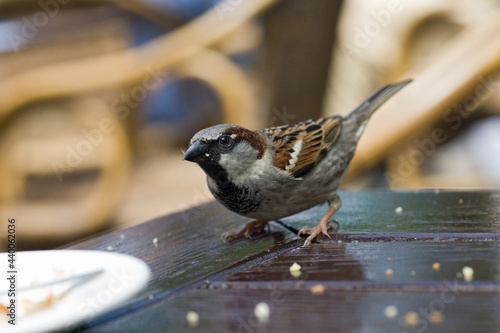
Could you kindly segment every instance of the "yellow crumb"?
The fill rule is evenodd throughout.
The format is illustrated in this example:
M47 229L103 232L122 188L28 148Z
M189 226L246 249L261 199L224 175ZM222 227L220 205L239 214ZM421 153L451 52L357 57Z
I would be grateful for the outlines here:
M443 322L444 320L444 316L442 312L434 311L435 312L431 312L429 316L429 321L434 324L439 324Z
M295 262L289 269L292 276L296 278L300 277L301 273L301 266Z
M319 284L312 286L310 290L312 294L319 295L324 293L325 289L325 287L323 285Z
M404 318L404 321L407 326L416 326L418 323L420 319L418 314L415 312L411 311L406 314Z

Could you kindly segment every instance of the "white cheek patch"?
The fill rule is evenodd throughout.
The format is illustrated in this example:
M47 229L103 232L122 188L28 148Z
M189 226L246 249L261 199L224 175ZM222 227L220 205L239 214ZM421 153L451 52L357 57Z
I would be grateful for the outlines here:
M255 150L250 146L243 148L240 145L238 153L228 154L221 154L221 157L219 161L220 166L226 171L229 179L236 185L241 186L247 184L256 176L260 176L261 174L266 172L266 165L273 163L269 160L269 156L265 159L257 159Z
M291 154L291 158L288 162L288 164L286 167L287 171L288 170L294 167L297 162L298 158L299 155L302 148L303 142L302 140L298 140L293 147L293 153Z
M237 158L236 158L231 154L222 154L219 163L226 171L230 180L236 182L238 178L245 174L246 171L248 171L249 166Z

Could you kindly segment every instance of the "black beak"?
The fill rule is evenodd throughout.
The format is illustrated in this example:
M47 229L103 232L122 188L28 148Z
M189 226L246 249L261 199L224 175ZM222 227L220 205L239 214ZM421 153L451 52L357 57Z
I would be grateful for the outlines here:
M188 149L185 153L183 159L189 161L197 163L204 161L208 158L206 154L208 151L208 144L204 143L202 143L199 141L195 141Z

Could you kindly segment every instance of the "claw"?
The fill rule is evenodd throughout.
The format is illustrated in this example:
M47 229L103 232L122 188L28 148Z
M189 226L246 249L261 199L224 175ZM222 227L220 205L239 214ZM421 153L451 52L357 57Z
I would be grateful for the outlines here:
M240 231L236 232L226 232L221 235L221 239L226 243L244 236L249 240L252 236L252 235L263 231L269 223L267 221L259 220L255 220L257 221L252 221L246 224Z
M331 239L331 237L326 230L322 230L322 234L326 236L330 239Z
M251 239L251 234L249 229L247 228L244 234L244 235L247 239Z
M313 228L309 228L305 227L306 228L302 228L297 234L299 237L302 234L312 233L314 230Z
M220 238L226 243L232 240L235 235L235 233L227 232L226 232L222 234Z
M305 241L304 246L306 246L310 245L313 240L319 235L322 234L326 236L330 239L331 239L331 237L328 233L328 224L325 224L321 222L314 228L309 228L305 227L300 230L297 234L299 236L302 234L310 234Z

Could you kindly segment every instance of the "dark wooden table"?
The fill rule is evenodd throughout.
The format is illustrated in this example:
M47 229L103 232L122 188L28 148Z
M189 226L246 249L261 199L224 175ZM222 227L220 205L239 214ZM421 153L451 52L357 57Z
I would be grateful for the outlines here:
M373 192L340 192L344 206L334 217L340 225L331 240L325 238L309 247L301 247L303 241L281 225L272 223L270 232L251 239L225 244L218 239L221 233L239 228L247 220L229 212L214 202L177 214L162 217L137 226L101 235L68 247L74 249L109 250L129 254L144 260L152 270L152 278L146 289L122 308L92 321L82 329L86 332L306 332L500 332L500 192L393 192L377 191ZM326 210L327 206L320 206L283 220L295 227L314 226ZM268 320L258 320L254 313L255 305L265 301L270 311ZM185 318L189 310L199 314L198 326L191 328ZM464 266L472 267L474 274L473 281L465 281L462 272ZM301 265L301 276L291 276L289 267L295 262ZM401 206L402 212L395 212Z

